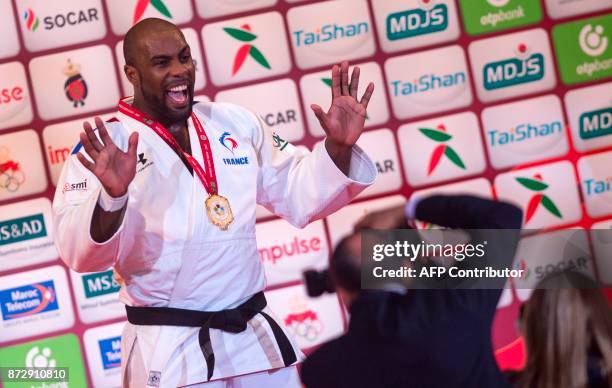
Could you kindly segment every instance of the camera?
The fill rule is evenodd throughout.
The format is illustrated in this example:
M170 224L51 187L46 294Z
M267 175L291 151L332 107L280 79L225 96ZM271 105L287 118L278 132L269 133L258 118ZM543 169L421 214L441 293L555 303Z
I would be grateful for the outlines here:
M335 292L335 285L329 273L329 268L321 271L313 270L307 270L303 272L304 281L306 286L307 292L310 297L316 297L320 296L325 293L331 293Z

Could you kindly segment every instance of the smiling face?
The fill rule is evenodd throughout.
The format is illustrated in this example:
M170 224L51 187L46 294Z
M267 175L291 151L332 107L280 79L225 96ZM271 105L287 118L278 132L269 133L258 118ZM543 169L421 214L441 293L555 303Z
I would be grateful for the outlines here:
M162 25L162 28L151 29L138 35L137 51L133 57L131 63L126 64L125 70L128 78L134 87L134 105L157 121L168 127L173 124L186 121L191 113L194 93L195 67L191 57L190 48L180 30L173 26Z

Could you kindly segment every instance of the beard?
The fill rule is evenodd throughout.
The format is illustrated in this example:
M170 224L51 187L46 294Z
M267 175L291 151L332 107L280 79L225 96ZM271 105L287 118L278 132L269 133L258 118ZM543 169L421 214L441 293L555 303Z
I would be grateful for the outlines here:
M168 106L166 99L166 93L164 92L161 97L155 93L150 92L141 86L140 87L140 94L143 98L146 105L149 108L152 118L163 125L167 128L177 123L181 123L187 121L191 114L194 97L193 86L188 87L187 92L188 102L184 108L176 108Z

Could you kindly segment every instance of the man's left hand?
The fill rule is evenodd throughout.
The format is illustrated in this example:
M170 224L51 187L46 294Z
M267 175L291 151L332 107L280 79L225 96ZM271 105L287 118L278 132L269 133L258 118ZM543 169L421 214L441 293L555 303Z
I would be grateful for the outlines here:
M319 105L313 104L311 107L327 136L325 145L332 158L343 172L348 173L348 166L345 162L346 153L351 151L352 146L356 143L363 130L366 117L366 110L374 89L374 83L369 83L360 101L357 99L360 70L358 66L354 68L349 82L348 62L344 61L340 66L336 65L332 66L332 102L329 110L326 114Z

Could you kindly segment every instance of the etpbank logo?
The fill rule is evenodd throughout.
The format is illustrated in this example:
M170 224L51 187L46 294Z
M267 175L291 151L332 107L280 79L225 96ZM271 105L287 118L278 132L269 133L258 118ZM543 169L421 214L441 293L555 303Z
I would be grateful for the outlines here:
M365 57L374 53L375 47L372 30L373 26L370 18L367 1L363 0L337 0L339 1L317 3L293 8L288 11L287 18L292 44L298 67L305 69L337 63L343 60L350 60Z
M119 336L110 338L104 339L98 341L98 344L102 360L102 363L104 370L119 368L121 365L121 337Z
M50 280L36 283L0 291L0 307L4 321L35 315L59 309L55 288L53 280Z
M548 90L555 86L555 78L549 41L546 32L541 29L536 29L473 42L469 47L469 54L472 61L472 67L476 83L476 87L479 98L485 102Z

